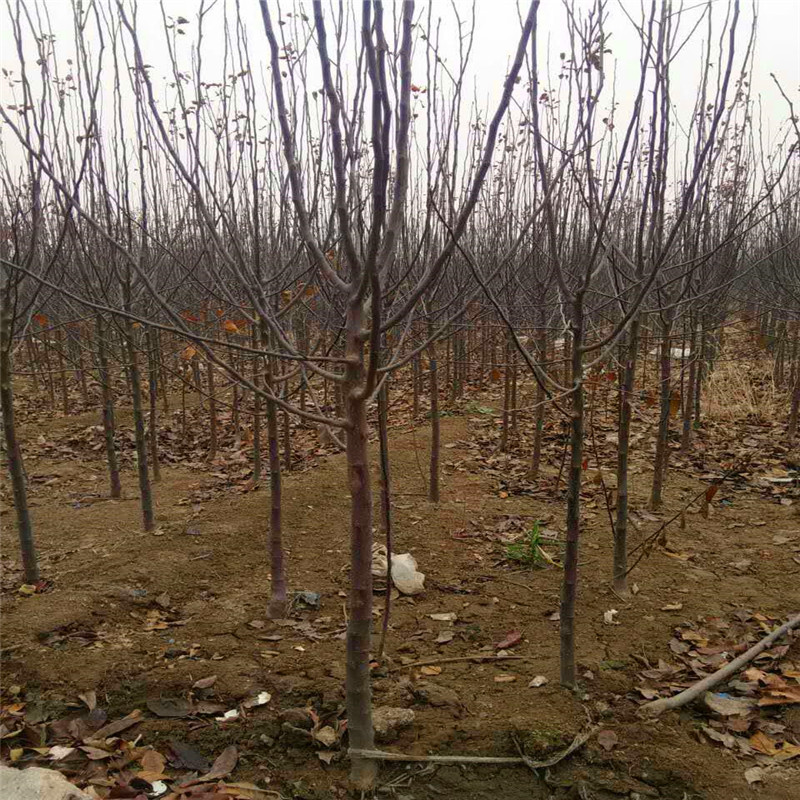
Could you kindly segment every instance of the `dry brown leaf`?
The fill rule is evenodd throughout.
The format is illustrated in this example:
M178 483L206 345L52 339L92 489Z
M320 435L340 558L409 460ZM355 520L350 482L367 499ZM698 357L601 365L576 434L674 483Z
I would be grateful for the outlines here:
M597 740L601 747L607 751L611 750L619 743L619 739L617 735L613 730L606 729L599 732L597 736Z
M198 779L200 782L207 782L221 779L230 774L234 769L238 761L238 752L235 746L232 745L224 749L214 762L210 771Z

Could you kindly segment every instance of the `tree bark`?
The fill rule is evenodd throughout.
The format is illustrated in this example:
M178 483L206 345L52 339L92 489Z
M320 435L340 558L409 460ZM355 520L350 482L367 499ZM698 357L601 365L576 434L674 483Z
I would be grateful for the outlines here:
M142 407L142 394L141 379L132 323L127 319L125 342L128 357L131 386L137 462L137 468L143 524L143 529L148 532L154 529L155 525L154 509L149 475L147 442L145 432L144 414Z
M372 612L372 500L368 448L367 400L362 394L364 379L364 346L362 336L364 313L361 300L352 300L348 306L346 324L345 412L348 425L346 432L346 451L348 478L351 497L351 568L350 613L347 629L346 701L351 748L371 751L374 747L369 666L371 642ZM351 780L357 788L372 788L377 772L377 762L355 755L352 759Z
M98 313L96 320L97 351L98 363L98 375L101 386L103 405L103 411L102 416L106 455L108 465L111 497L117 499L121 497L121 485L118 460L115 444L115 430L114 397L110 381L110 373L108 368L107 345L102 318Z
M582 371L583 353L583 298L579 293L573 301L571 348L570 352L572 389L570 423L570 448L571 454L567 490L566 541L560 611L560 681L565 687L573 688L576 683L575 634L575 618L580 529L580 495L582 478L584 419L584 396Z
M11 301L11 291L6 290L0 309L0 402L7 463L12 487L25 581L29 584L36 584L40 578L36 549L28 503L26 481L21 450L16 432L11 362L12 330Z

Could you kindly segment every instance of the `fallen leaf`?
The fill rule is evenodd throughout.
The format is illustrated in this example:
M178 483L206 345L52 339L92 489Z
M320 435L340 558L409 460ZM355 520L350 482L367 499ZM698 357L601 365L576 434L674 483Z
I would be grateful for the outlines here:
M436 613L428 615L431 619L435 621L450 622L456 621L457 617L456 612L447 612L445 613Z
M444 630L446 631L441 631L437 637L436 642L438 644L445 644L451 642L454 638L455 635L453 631L449 630Z
M271 695L265 691L261 691L256 695L247 699L241 703L242 707L249 709L267 704L271 699Z
M707 707L713 711L723 716L744 715L750 711L756 702L752 699L746 698L736 698L710 692L706 692L703 699Z
M494 682L501 683L513 682L517 680L517 676L510 674L502 674L494 676Z
M313 734L314 738L325 746L330 747L337 742L338 738L334 729L330 726L324 726Z
M334 757L335 757L336 753L331 751L318 751L317 754L318 757L323 763L330 764Z
M91 690L85 693L77 695L85 704L90 711L95 710L97 703L96 691Z
M142 713L140 709L135 709L125 717L110 723L93 732L92 739L104 739L115 735L140 722L142 718Z
M192 711L192 707L188 700L181 698L152 698L147 700L146 704L149 710L157 716L164 718L181 718L188 717Z
M712 740L722 743L725 747L730 748L734 747L736 743L736 737L728 733L724 733L714 730L714 729L704 725L702 728L703 732Z
M617 621L615 621L615 617L619 612L615 609L611 609L603 613L604 623L610 625L618 625L621 624Z
M425 675L432 676L441 674L442 668L438 666L428 665L430 666L421 666L420 672Z
M800 703L800 686L792 686L785 688L768 689L764 695L758 701L758 706L765 706Z
M193 685L193 689L205 689L209 688L214 685L217 679L217 675L213 675L208 677L197 680Z
M91 746L82 745L79 749L86 753L88 758L92 760L102 760L107 758L111 758L114 754L103 749Z
M548 678L542 675L538 675L531 680L528 685L529 688L537 688L542 686L548 683Z
M139 761L143 769L143 770L154 773L163 773L166 763L165 757L157 751L150 749L145 752Z
M758 782L763 782L763 778L764 772L762 768L758 767L752 767L744 771L744 776L748 784L751 785Z
M613 731L609 729L606 729L599 732L597 736L598 744L607 751L612 750L619 742L617 734Z
M673 602L675 603L670 603L663 606L660 610L665 611L677 611L682 610L683 604L679 602Z
M750 746L755 750L766 755L774 755L778 752L777 742L769 737L762 731L758 731L749 738Z
M512 630L499 642L495 644L495 650L501 650L510 648L518 644L522 639L522 633L516 630Z
M76 751L76 748L72 747L58 745L50 748L48 756L50 760L54 761L63 760Z
M238 752L235 746L232 745L224 749L214 762L210 771L201 776L198 780L202 782L207 782L223 778L230 774L234 769L238 761Z
M180 767L200 773L206 772L210 770L211 766L210 762L200 753L192 747L184 742L173 738L169 740L169 747L174 755L172 762L176 767Z

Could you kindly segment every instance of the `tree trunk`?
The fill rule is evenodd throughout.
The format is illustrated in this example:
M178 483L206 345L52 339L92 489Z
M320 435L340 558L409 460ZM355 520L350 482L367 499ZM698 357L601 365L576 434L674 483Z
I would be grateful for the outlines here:
M429 362L431 437L430 471L429 478L429 500L437 504L440 499L440 440L441 436L440 429L439 401L438 373L436 344L432 341L428 348Z
M346 699L350 745L353 749L369 750L374 749L369 662L370 658L372 618L372 500L368 450L367 398L362 395L364 376L364 347L362 337L364 314L362 302L350 302L347 312L346 335L345 409L348 425L346 432L346 450L348 479L351 497L351 568L350 615L347 627ZM352 759L351 779L356 788L367 789L374 786L378 762L355 755Z
M39 580L39 568L28 503L26 481L21 451L16 433L12 379L11 356L12 337L11 292L6 290L0 309L0 401L4 439L9 475L11 480L25 580L27 584L36 584Z
M209 358L207 365L208 399L210 426L210 434L208 460L212 461L216 458L218 443L218 423L216 407L214 366Z
M640 326L640 321L637 316L631 323L629 330L627 356L620 389L619 426L617 470L617 504L614 534L613 575L613 587L618 594L627 595L627 530L628 526L629 472L628 468L630 444L630 435L632 415L632 398L635 382Z
M536 420L534 444L530 470L531 479L538 478L541 462L541 455L545 414L545 392L542 384L537 382L536 405ZM547 359L547 331L544 325L545 319L543 308L540 321L541 325L538 334L538 357L543 373L545 370L545 363Z
M584 411L584 396L582 371L583 319L583 300L579 294L573 302L573 317L570 355L572 387L570 430L570 456L569 478L567 488L566 541L560 611L560 681L565 687L573 688L576 683L575 634L575 617L580 529L580 495L582 478Z
M160 481L160 471L158 445L157 406L157 395L158 383L157 366L156 343L153 329L149 327L147 333L148 355L148 379L149 401L149 436L150 458L154 483Z
M155 525L153 502L149 477L148 458L148 450L145 432L144 414L142 407L142 393L140 373L132 323L127 320L125 341L129 365L129 372L131 383L138 479L139 483L144 530L148 532L154 529Z
M654 462L654 473L650 501L650 510L657 510L662 504L662 494L666 471L669 445L668 439L669 433L669 421L671 410L671 394L670 390L671 370L670 336L671 324L664 324L660 349L660 413L656 439L656 446Z
M265 399L266 408L270 479L270 533L271 587L268 614L269 619L281 619L287 616L287 587L282 539L282 485L277 406L273 400ZM267 389L272 391L271 372L268 372L266 382Z
M101 385L103 404L103 414L102 414L106 456L108 465L110 485L110 497L117 499L121 497L121 485L118 460L115 444L114 396L110 382L110 375L108 367L107 344L101 315L97 315L96 320L97 351L98 361L98 377Z

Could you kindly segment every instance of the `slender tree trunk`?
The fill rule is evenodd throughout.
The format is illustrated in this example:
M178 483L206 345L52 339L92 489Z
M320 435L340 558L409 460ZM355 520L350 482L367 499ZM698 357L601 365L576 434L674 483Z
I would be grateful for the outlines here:
M428 348L429 366L430 409L431 425L431 447L429 485L429 500L437 504L440 499L440 440L441 436L440 427L437 352L436 343L432 341Z
M560 681L565 687L573 688L576 682L575 633L575 618L577 591L580 528L580 495L582 478L584 413L584 396L582 368L583 323L583 298L579 293L574 300L572 312L573 318L570 355L572 388L570 430L570 463L567 489L566 540L560 610Z
M149 401L149 436L150 458L152 468L153 482L159 482L161 478L160 473L158 442L157 395L158 383L157 368L156 342L153 329L149 327L147 333L148 355L148 379Z
M277 407L274 401L265 399L266 408L270 479L270 533L271 589L267 616L272 619L279 619L287 617L287 586L284 553L282 539L282 484ZM267 374L266 387L272 392L271 370Z
M364 347L362 337L364 314L362 301L353 301L348 305L346 324L346 354L347 362L345 378L346 440L347 469L351 496L351 572L350 613L347 629L346 699L350 744L353 749L370 750L374 748L369 663L370 659L372 616L372 499L368 449L367 398L362 396L364 377ZM352 759L351 779L357 789L373 787L377 771L377 762L355 755Z
M613 576L613 587L618 594L627 595L627 544L629 485L629 468L630 436L632 416L632 397L634 389L639 341L640 321L637 316L631 323L628 336L627 356L620 389L619 426L617 470L617 503L614 533Z
M59 328L56 335L57 339L57 353L59 378L61 390L63 415L67 416L70 412L70 408L67 378L64 355L64 351L66 344L66 335L63 328Z
M258 392L254 392L253 399L253 482L257 483L261 480L262 466L261 441L261 396ZM260 372L263 362L259 356L253 359L253 371L252 380L255 387L260 387ZM257 326L253 324L252 333L252 348L257 349L259 345L259 335Z
M391 562L393 545L392 526L391 493L391 481L388 436L388 381L385 381L378 394L378 411L380 458L380 468L381 527L384 535L387 557L386 591L380 640L377 655L377 660L382 661L387 636L391 610L392 580L392 567Z
M500 445L500 452L506 453L508 449L509 435L511 392L510 351L508 335L505 340L504 349L504 359L505 363L503 379L503 390L504 388L503 400L502 423Z
M670 383L671 377L671 354L670 337L671 327L668 322L663 327L660 349L660 413L656 439L656 446L654 462L654 473L650 501L650 510L657 510L662 505L662 494L666 471L669 443L668 439L671 399Z
M148 450L145 430L144 415L142 407L142 391L137 352L134 337L134 330L131 322L126 320L126 332L125 341L128 359L128 370L131 382L138 478L141 498L141 506L144 530L149 532L155 528L155 519L148 464Z
M37 555L29 509L25 474L21 450L16 432L12 378L11 352L12 340L11 291L6 291L0 307L0 401L6 456L14 501L25 581L29 584L36 584L40 579Z
M98 359L98 375L101 386L103 405L103 425L106 455L108 465L110 485L110 497L117 499L121 497L121 485L118 460L115 444L114 394L110 382L110 375L108 367L107 346L105 333L101 316L97 314L96 321L97 351Z
M218 423L215 390L215 385L214 366L211 360L207 360L207 367L208 399L210 426L210 434L208 460L212 461L216 458L218 443Z
M543 385L537 382L536 405L536 417L533 452L531 461L530 472L531 479L538 478L541 462L541 456L545 415L545 393ZM537 348L539 361L542 366L542 371L545 371L545 363L547 359L547 331L545 325L545 312L542 308L540 322L541 326L538 332L538 344Z
M697 377L696 327L692 321L692 331L690 341L690 358L688 379L686 389L684 396L682 428L681 447L681 452L685 454L689 452L691 437L693 417L693 410L695 394L695 385Z

